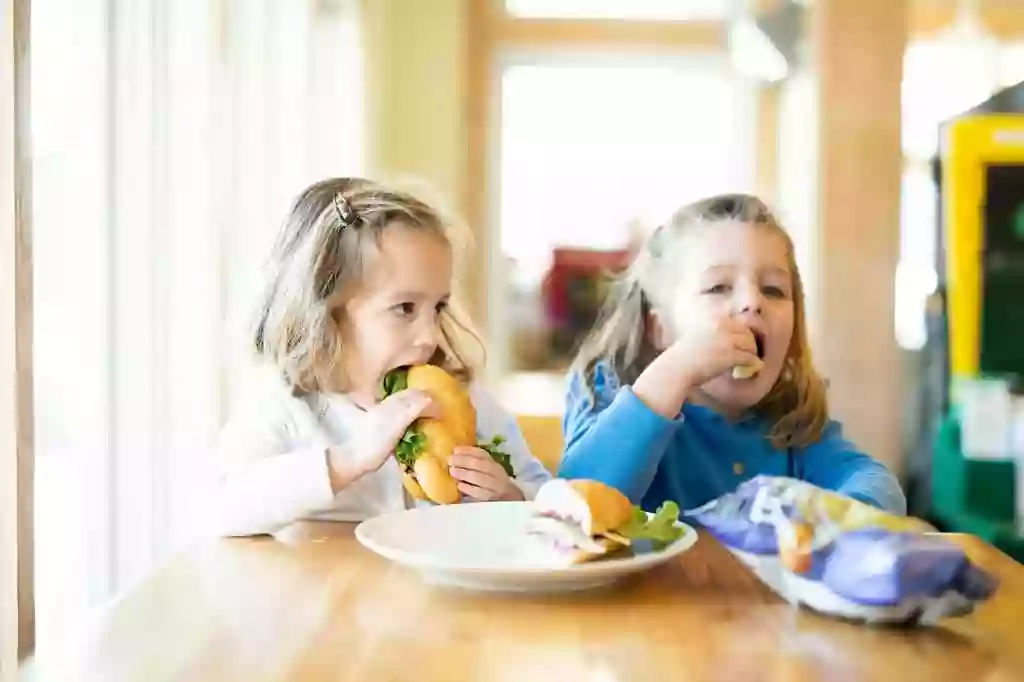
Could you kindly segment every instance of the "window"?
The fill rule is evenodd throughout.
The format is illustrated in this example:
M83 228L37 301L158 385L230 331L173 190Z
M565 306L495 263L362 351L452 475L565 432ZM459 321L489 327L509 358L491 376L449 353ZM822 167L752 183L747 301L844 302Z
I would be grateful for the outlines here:
M728 0L506 0L505 5L511 15L527 18L571 18L651 20L721 19L730 15L734 4Z
M501 125L501 246L504 254L535 274L544 271L553 246L576 246L608 250L627 247L632 223L654 226L674 208L688 200L750 184L743 166L747 152L737 125L740 96L735 85L719 71L690 67L671 68L636 65L617 66L544 64L513 66L504 71Z
M1000 51L998 66L998 87L1007 87L1024 82L1024 43L1019 42L1004 46Z
M926 302L937 284L936 263L936 191L929 164L938 151L940 123L963 113L986 99L999 89L1024 81L1024 44L999 45L987 40L972 42L961 38L956 40L915 43L908 46L904 63L902 141L905 163L901 203L901 248L895 286L895 321L897 342L906 349L920 349L926 341Z
M797 263L803 283L808 314L811 318L815 317L818 284L814 225L817 219L818 163L817 129L818 125L818 102L815 77L803 69L791 76L783 90L779 105L778 160L778 208L779 218L792 239Z
M926 341L926 306L928 296L934 291L937 284L936 263L937 189L933 181L929 164L917 163L907 167L903 176L901 191L901 233L900 260L897 266L895 286L895 331L897 341L902 348L918 349L923 347Z
M542 292L543 279L550 273L556 248L582 249L584 258L606 258L597 254L624 250L683 203L714 193L751 188L752 112L743 80L733 77L727 63L716 58L694 56L653 63L638 58L564 59L508 65L502 76L500 159L500 246L509 288L502 283L496 290L502 308L511 310L512 335L529 346L524 337L535 335L540 358L514 360L514 370L554 361L543 349L553 323Z
M36 597L40 648L85 617L90 609L147 575L155 564L203 530L212 477L209 462L228 398L223 388L240 362L242 348L235 333L248 310L253 280L292 197L307 183L323 175L358 173L362 160L362 87L357 2L291 3L268 0L225 1L221 18L204 3L171 3L155 0L36 0L32 18L32 128L36 156L33 181L35 281L36 497Z
M38 641L40 648L61 624L81 618L92 601L109 588L109 498L111 396L109 371L111 274L108 131L107 33L103 23L106 3L94 0L69 4L58 0L38 0L32 3L31 44L33 167L34 314L35 452L35 568Z
M997 87L995 62L984 51L968 50L942 43L917 43L909 46L905 56L902 94L903 108L902 138L905 157L917 159L930 158L938 149L939 123L959 114L989 97Z

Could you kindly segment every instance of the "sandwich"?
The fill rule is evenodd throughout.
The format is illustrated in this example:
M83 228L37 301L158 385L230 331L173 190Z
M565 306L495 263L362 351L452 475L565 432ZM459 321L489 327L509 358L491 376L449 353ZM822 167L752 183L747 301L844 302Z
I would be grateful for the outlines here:
M629 548L641 540L649 540L657 546L669 544L683 536L683 528L677 523L680 510L676 503L667 500L651 517L638 507L633 506L625 495L615 488L595 480L578 479L574 480L553 479L541 486L533 502L533 514L530 520L528 532L541 538L557 555L560 563L575 564L603 557Z
M466 390L461 382L442 368L432 365L417 365L393 370L386 375L383 382L384 397L408 389L419 389L429 394L438 411L438 418L419 418L410 425L396 446L395 457L402 469L403 486L414 499L433 502L437 504L454 504L460 502L461 496L456 480L450 475L450 461L456 446L477 446L485 450L512 476L511 456L500 449L504 439L499 435L486 443L476 443L476 411Z
M763 335L757 332L752 332L755 340L757 356L757 360L748 364L734 367L732 371L732 378L742 380L752 379L757 376L763 367L764 349L764 344Z

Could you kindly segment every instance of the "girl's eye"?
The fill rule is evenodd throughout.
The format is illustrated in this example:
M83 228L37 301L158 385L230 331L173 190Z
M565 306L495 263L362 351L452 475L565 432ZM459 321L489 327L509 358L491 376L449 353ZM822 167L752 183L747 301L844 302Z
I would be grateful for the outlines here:
M708 294L722 294L727 293L729 289L728 285L724 284L717 284L712 286L705 289L703 293Z
M762 292L767 296L771 298L786 298L787 294L781 287L773 286L767 286L762 288Z
M415 304L411 302L403 302L392 306L391 310L401 317L408 317L414 315L415 311Z

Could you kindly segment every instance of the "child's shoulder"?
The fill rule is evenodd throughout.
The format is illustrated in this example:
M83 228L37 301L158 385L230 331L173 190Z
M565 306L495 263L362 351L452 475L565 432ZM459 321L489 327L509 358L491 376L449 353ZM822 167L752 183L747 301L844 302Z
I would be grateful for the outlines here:
M843 425L840 421L833 419L828 419L817 438L803 447L803 451L813 450L817 451L840 450L849 450L854 447L851 442L847 439Z
M308 399L295 393L278 368L266 363L253 363L240 369L233 384L229 402L235 407L234 411L246 413L251 416L257 414L265 415L269 419L283 419L297 411L308 409Z
M615 370L606 361L599 361L589 369L573 368L568 374L565 391L567 400L574 403L580 402L599 408L606 406L611 403L615 396L622 386L621 380Z

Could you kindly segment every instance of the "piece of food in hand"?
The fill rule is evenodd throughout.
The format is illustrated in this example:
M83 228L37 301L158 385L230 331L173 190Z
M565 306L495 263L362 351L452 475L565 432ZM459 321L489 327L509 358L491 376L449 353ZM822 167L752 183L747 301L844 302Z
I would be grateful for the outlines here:
M606 555L630 546L635 541L645 539L660 544L669 544L683 535L683 528L677 525L679 508L674 502L665 502L651 518L643 510L633 506L625 495L615 488L594 480L579 479L575 480L553 479L541 486L533 502L533 514L528 532L545 538L567 564L580 563Z
M439 367L430 364L392 370L384 379L384 397L406 389L419 389L429 394L438 411L438 418L418 418L407 430L395 448L395 457L403 469L403 485L415 499L431 501L438 504L455 504L461 497L457 482L450 474L450 459L457 446L472 446L476 444L476 412L467 392L458 379Z
M406 389L418 389L428 393L437 407L438 418L418 418L408 429L396 446L395 455L403 470L403 485L413 498L440 504L455 504L461 499L458 483L450 474L450 459L456 447L475 445L488 452L503 468L510 477L514 477L510 455L500 448L505 439L498 434L489 442L476 444L476 411L464 386L453 376L441 368L433 365L418 365L394 369L386 375L383 384L384 397Z
M754 332L754 337L757 350L758 359L746 365L740 365L733 368L732 373L732 378L742 380L751 379L757 376L763 367L764 347L763 336L758 333Z
M734 367L732 373L732 378L741 380L752 379L758 375L763 366L763 362L759 360L758 362Z

